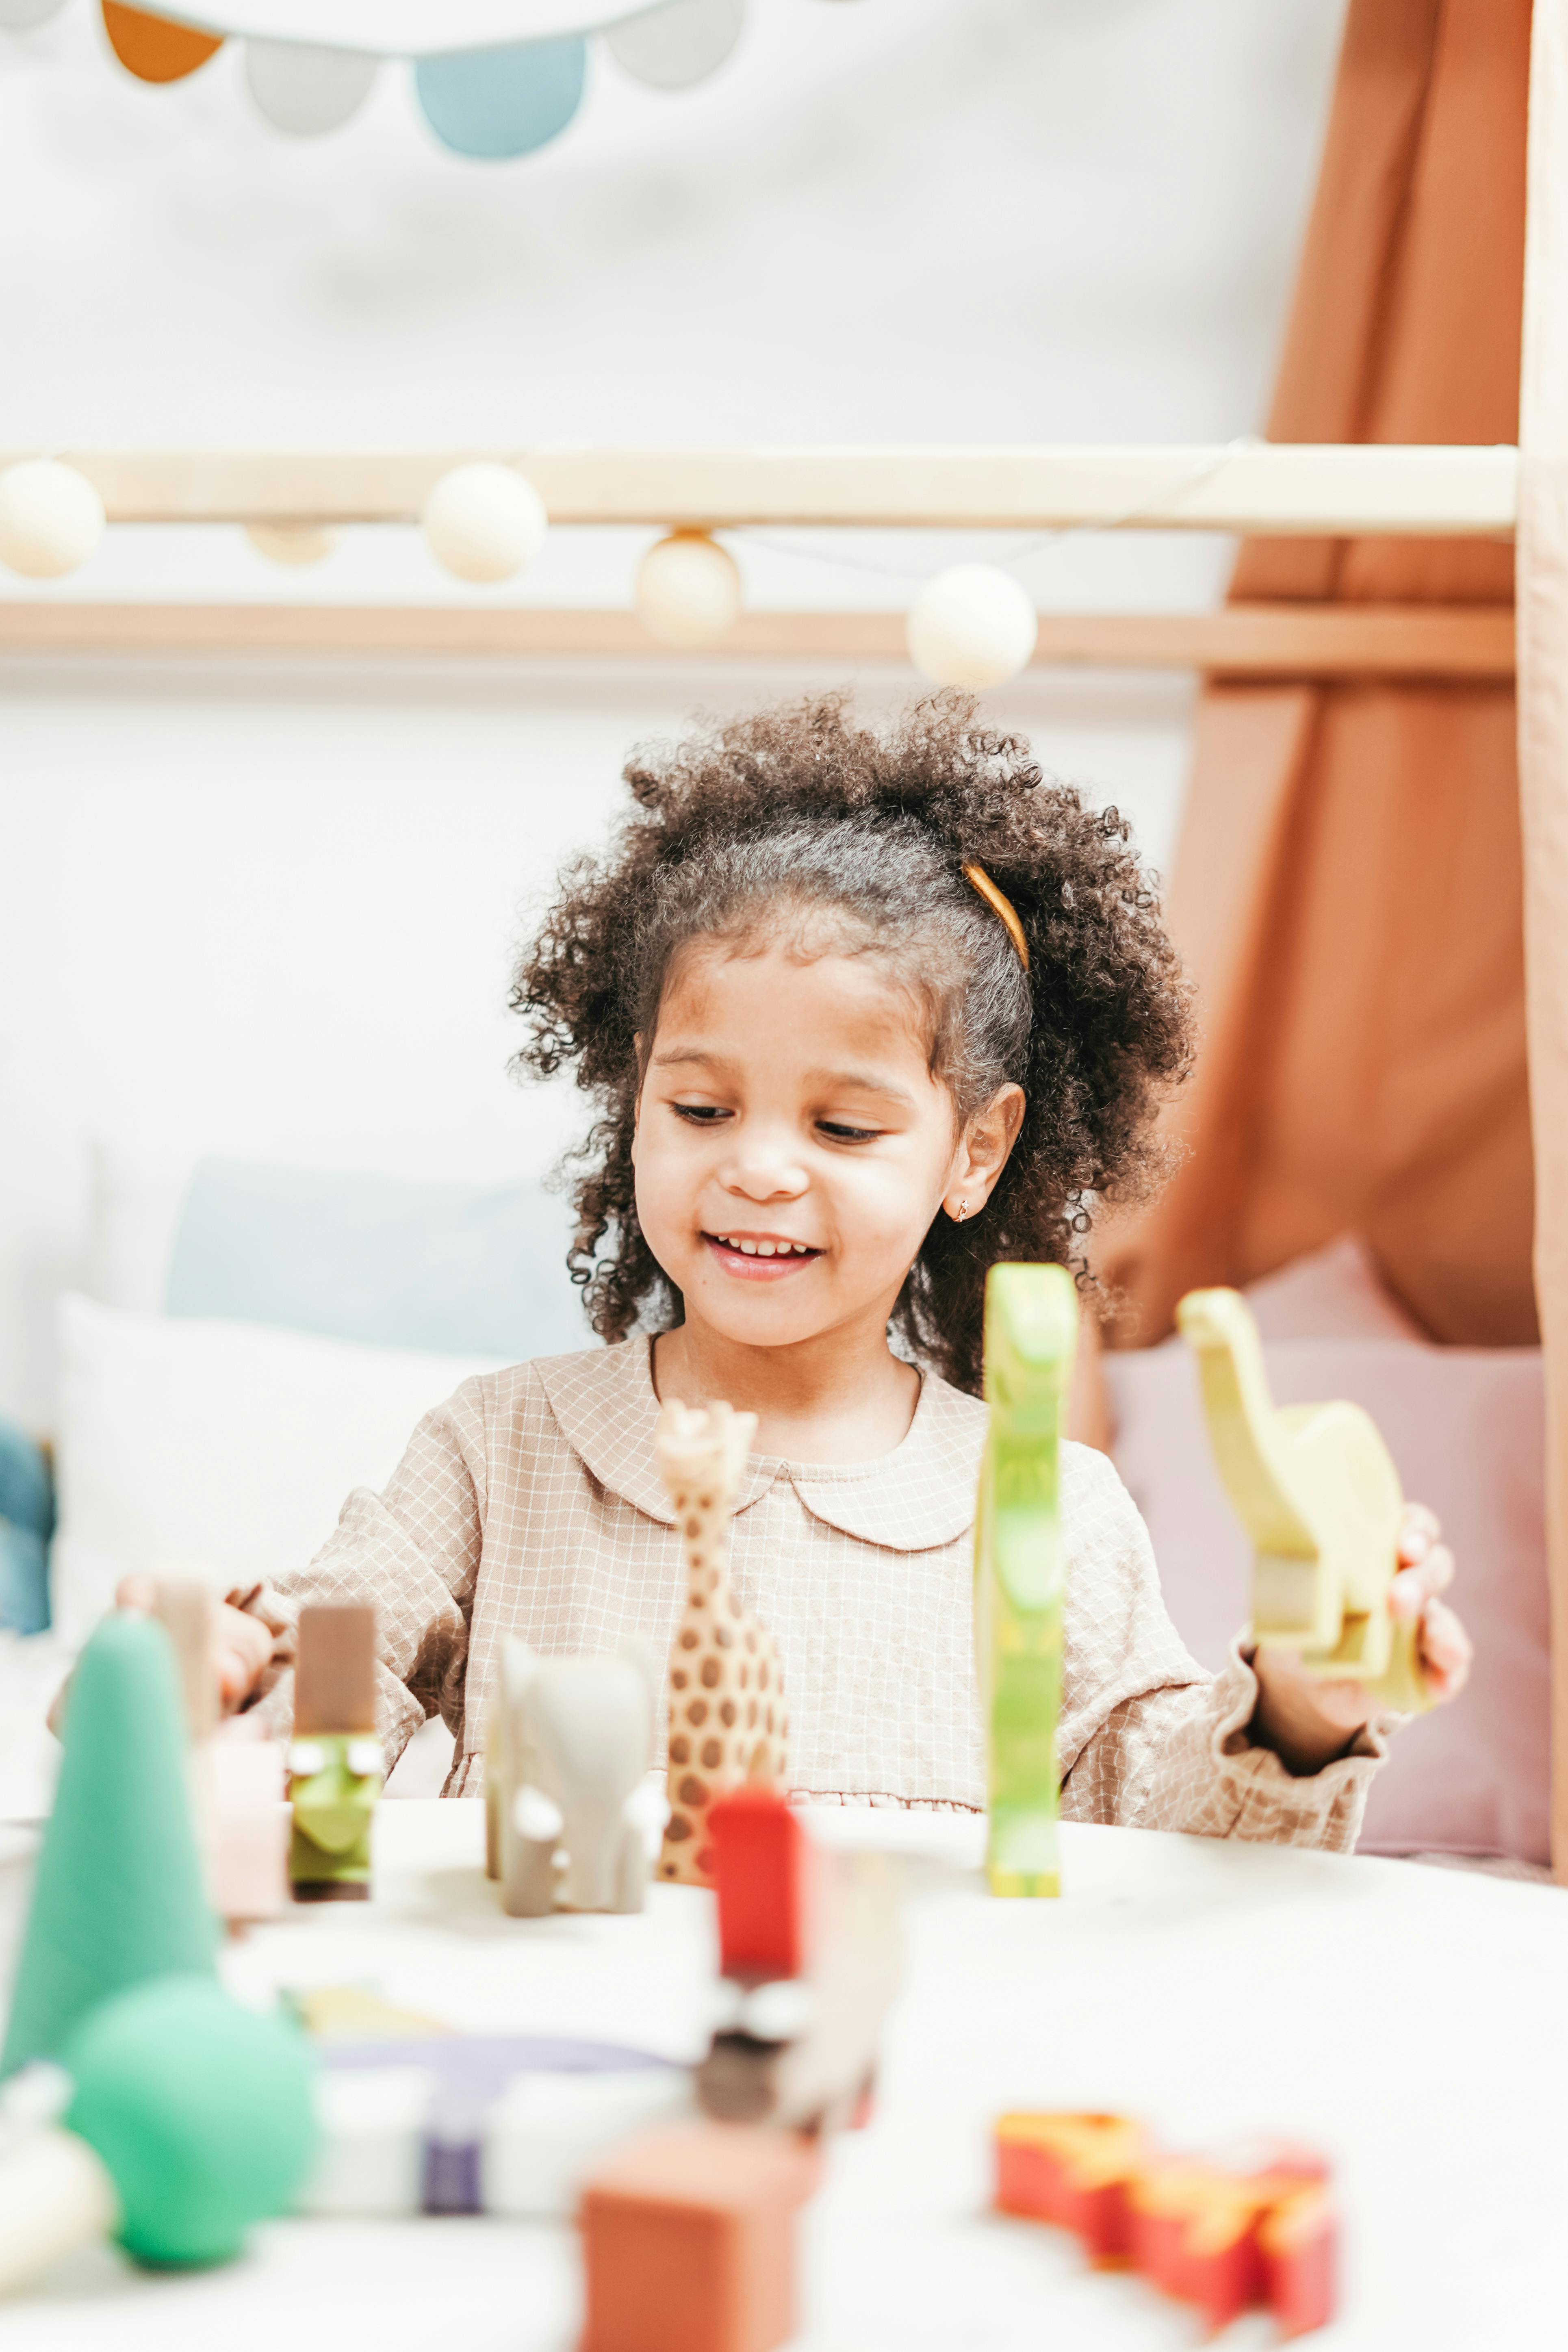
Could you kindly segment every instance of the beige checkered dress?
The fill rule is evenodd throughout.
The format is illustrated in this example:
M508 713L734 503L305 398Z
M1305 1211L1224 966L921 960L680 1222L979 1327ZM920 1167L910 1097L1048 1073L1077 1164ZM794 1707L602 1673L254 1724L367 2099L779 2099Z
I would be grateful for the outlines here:
M354 1490L322 1552L281 1590L287 1613L307 1600L374 1600L380 1611L384 1727L390 1761L426 1717L440 1712L458 1741L447 1795L479 1792L484 1727L503 1642L514 1633L545 1654L602 1652L638 1636L663 1664L684 1598L678 1533L654 1461L656 1403L646 1338L469 1380L421 1422L385 1493ZM866 1464L819 1465L754 1456L740 1493L731 1541L736 1589L776 1640L790 1706L793 1790L819 1801L980 1809L984 1803L983 1759L971 1657L972 1525L984 1407L928 1374L909 1433L891 1454ZM1064 1493L1069 1566L1060 1746L1064 1814L1075 1818L1349 1850L1383 1738L1363 1734L1365 1750L1300 1780L1246 1738L1258 1686L1240 1654L1212 1681L1186 1654L1164 1612L1147 1530L1108 1459L1070 1444L1065 1450ZM288 1722L287 1680L262 1705L280 1728Z

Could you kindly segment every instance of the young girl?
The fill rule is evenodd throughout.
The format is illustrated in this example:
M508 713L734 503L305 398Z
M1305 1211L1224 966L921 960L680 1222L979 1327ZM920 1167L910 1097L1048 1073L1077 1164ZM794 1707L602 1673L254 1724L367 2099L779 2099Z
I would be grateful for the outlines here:
M579 861L514 982L528 1073L573 1067L599 1115L579 1159L573 1270L604 1346L471 1380L422 1422L385 1493L353 1492L326 1548L276 1598L279 1626L307 1600L373 1600L379 1609L387 1761L438 1710L458 1741L447 1794L477 1794L501 1644L514 1633L547 1654L602 1652L636 1634L664 1657L684 1598L677 1536L653 1455L658 1400L724 1400L759 1420L731 1536L737 1590L776 1639L790 1706L792 1788L816 1800L981 1808L985 1796L971 1642L972 1521L986 1412L978 1401L984 1270L996 1259L1076 1261L1093 1202L1131 1191L1150 1170L1152 1115L1190 1054L1186 990L1122 822L1044 779L1023 740L991 733L962 698L938 697L881 733L854 725L837 698L760 716L635 759L626 773L638 808L605 859ZM1145 1527L1104 1454L1068 1444L1063 1480L1069 1567L1060 1749L1066 1816L1349 1849L1384 1739L1358 1685L1311 1681L1286 1654L1234 1654L1212 1681L1187 1656L1164 1612ZM1469 1647L1437 1593L1452 1571L1429 1514L1411 1514L1395 1601L1423 1620L1425 1661L1440 1696L1460 1687ZM227 1675L236 1699L264 1682L268 1633L226 1612ZM286 1727L287 1676L261 1702Z

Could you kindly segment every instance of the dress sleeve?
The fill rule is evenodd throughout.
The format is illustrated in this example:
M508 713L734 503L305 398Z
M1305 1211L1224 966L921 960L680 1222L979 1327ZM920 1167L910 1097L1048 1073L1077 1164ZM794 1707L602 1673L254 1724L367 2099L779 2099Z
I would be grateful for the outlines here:
M1060 1745L1063 1818L1350 1852L1354 1844L1372 1778L1386 1753L1387 1720L1378 1718L1359 1736L1352 1751L1309 1777L1292 1777L1276 1754L1253 1743L1247 1734L1259 1690L1247 1654L1238 1640L1220 1675L1207 1676L1184 1648L1165 1611L1147 1528L1111 1465L1101 1454L1067 1448L1064 1495L1068 1531L1068 1575Z
M460 1731L470 1622L481 1550L486 1503L486 1423L483 1382L476 1378L420 1421L387 1487L379 1495L361 1486L348 1495L333 1534L306 1569L280 1579L264 1598L287 1626L309 1602L373 1602L377 1608L380 1727L389 1769L415 1730L438 1712L456 1732ZM292 1720L292 1672L277 1681L257 1709L276 1735L286 1736Z

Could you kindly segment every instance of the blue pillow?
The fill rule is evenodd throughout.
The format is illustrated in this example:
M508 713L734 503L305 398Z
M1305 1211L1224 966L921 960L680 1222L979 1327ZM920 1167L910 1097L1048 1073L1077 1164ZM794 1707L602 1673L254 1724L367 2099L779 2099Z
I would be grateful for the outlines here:
M585 1348L594 1340L565 1262L574 1223L568 1205L536 1181L491 1187L422 1183L396 1178L303 1169L212 1157L195 1163L171 1253L165 1304L169 1314L269 1324L364 1343L458 1355L493 1355L511 1361Z
M26 1634L46 1631L50 1622L47 1580L48 1547L54 1526L54 1495L47 1465L39 1448L22 1430L0 1421L0 1628Z

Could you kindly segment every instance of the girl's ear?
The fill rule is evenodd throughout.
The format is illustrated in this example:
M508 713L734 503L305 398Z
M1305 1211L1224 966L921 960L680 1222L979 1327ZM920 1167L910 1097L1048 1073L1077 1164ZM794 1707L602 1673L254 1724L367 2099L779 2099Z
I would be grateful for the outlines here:
M1017 1085L1010 1083L1000 1088L989 1104L973 1116L961 1139L943 1199L943 1207L957 1223L977 1213L984 1205L1002 1173L1020 1131L1026 1108L1026 1096Z

